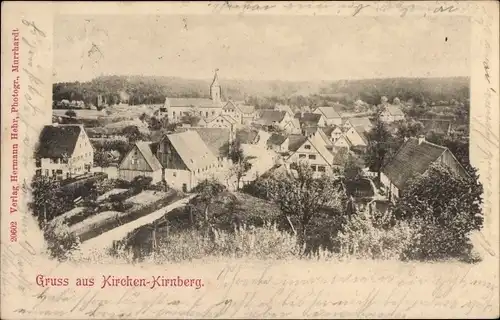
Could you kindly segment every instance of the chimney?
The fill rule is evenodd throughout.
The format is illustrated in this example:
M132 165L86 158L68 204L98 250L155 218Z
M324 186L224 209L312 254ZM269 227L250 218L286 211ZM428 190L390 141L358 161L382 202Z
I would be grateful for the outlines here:
M418 138L418 142L419 146L422 142L426 141L425 138L425 136L424 135L420 135Z

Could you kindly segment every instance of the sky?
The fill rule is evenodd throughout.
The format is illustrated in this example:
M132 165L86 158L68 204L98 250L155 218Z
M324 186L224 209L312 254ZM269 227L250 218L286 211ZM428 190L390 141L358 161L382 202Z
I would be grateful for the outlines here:
M53 66L54 82L69 81L86 81L100 75L141 75L174 76L197 79L209 79L217 67L221 78L233 79L305 81L400 77L429 77L470 76L470 47L471 25L467 17L450 16L435 18L424 18L385 16L372 17L362 16L353 17L323 16L215 15L96 15L92 16L72 15L57 16L54 23L54 57Z

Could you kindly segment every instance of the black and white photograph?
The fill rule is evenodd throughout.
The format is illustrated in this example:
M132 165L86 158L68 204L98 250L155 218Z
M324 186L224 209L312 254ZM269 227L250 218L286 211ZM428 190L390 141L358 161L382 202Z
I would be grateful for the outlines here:
M50 82L43 114L31 113L41 130L33 135L33 149L24 151L32 159L22 189L30 193L25 212L34 222L45 256L53 263L77 266L115 265L116 274L94 278L101 295L108 287L127 286L147 287L152 298L157 286L184 286L210 296L209 286L243 290L243 268L216 270L203 278L179 280L151 272L152 280L130 280L131 272L118 270L118 264L136 269L162 267L178 270L238 261L246 268L255 263L273 267L270 284L283 269L283 283L298 281L301 267L312 280L294 289L285 286L268 301L220 295L222 303L201 307L202 301L185 305L186 312L151 307L139 316L132 307L121 318L247 318L366 318L439 317L439 307L448 317L498 316L498 279L478 289L466 289L487 280L467 280L469 275L491 277L491 263L498 264L498 245L485 235L484 230L498 221L498 211L487 209L498 197L497 178L478 169L492 164L475 141L488 140L489 155L498 153L498 138L493 131L478 139L477 112L491 112L474 96L483 96L484 88L474 89L479 80L497 81L498 70L474 53L476 23L469 14L455 14L453 6L435 4L428 15L399 14L411 3L386 4L387 14L374 4L338 2L339 10L350 10L348 14L279 14L276 9L320 8L320 2L214 2L194 4L192 13L138 12L53 13ZM19 57L36 51L36 43L21 39L44 32L23 20L26 31L19 33ZM119 318L104 302L93 308L80 306L84 317ZM346 291L346 297L313 289L320 276L332 277L333 292ZM26 83L34 79L21 73L20 97L35 90ZM432 278L448 274L457 275L453 283ZM17 315L48 317L31 311L17 309ZM466 298L457 291L479 290L475 298ZM394 287L392 293L379 293L385 281ZM359 293L357 289L367 283L377 291ZM266 276L264 270L251 285L256 289ZM411 275L419 274L409 282L391 279ZM51 283L43 272L36 285ZM492 83L488 99L499 100ZM489 126L498 127L498 119L489 117ZM419 285L415 292L400 290ZM195 7L209 10L197 15ZM169 288L172 295L180 288Z

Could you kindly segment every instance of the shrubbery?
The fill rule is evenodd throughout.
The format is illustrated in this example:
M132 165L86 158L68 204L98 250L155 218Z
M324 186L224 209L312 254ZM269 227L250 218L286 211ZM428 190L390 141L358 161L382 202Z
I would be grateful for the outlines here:
M335 240L339 243L341 255L358 258L379 259L404 259L409 249L413 247L416 230L406 222L401 222L391 223L391 217L380 215L376 213L370 213L368 210L352 216L345 224Z
M262 228L243 227L235 232L230 232L219 230L214 230L210 237L205 236L202 231L196 230L188 230L174 233L162 239L158 239L157 248L154 252L154 258L157 262L172 261L180 261L198 259L209 257L240 257L260 259L285 259L297 256L301 250L295 236L289 234L278 230L276 226L268 224ZM127 256L126 252L122 250L117 250L114 254Z
M64 226L60 223L55 223L53 224L46 224L43 231L45 240L46 240L48 253L51 257L62 261L68 259L71 255L74 250L78 249L80 243L76 235L72 233Z

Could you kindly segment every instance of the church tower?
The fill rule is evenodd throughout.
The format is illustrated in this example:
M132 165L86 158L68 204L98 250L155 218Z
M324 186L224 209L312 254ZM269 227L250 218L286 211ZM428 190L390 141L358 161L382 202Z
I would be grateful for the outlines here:
M218 78L218 73L216 73L220 70L216 68L213 81L210 88L210 95L212 100L215 101L220 102L221 100L221 89Z

